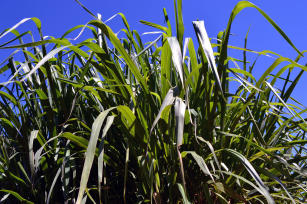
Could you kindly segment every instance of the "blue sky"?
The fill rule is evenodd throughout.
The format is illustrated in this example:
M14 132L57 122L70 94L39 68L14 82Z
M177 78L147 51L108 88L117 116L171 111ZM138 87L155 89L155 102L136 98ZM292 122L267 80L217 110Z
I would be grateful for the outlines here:
M85 12L74 0L10 0L1 2L0 23L1 31L12 26L22 19L28 17L38 17L42 22L43 35L59 37L67 30L79 24L85 24L93 18ZM136 29L140 33L155 30L139 23L139 19L154 22L160 24L164 24L162 10L165 6L170 18L174 23L173 0L103 0L82 0L81 2L89 8L94 13L101 13L104 20L119 12L124 13L132 29ZM243 45L245 34L250 26L250 31L248 41L248 48L259 51L266 50L271 50L286 57L294 59L297 55L295 51L290 47L274 29L254 8L247 8L240 13L235 20L232 29L232 34L230 44L239 46ZM297 47L301 51L307 49L307 14L306 10L307 6L307 0L301 0L289 1L283 0L251 0L251 2L257 5L269 15L283 30ZM231 12L238 0L221 0L217 1L195 0L183 0L183 13L185 28L185 37L191 37L195 39L195 35L192 25L192 20L204 20L209 37L216 37L217 33L225 28ZM307 87L305 83L307 79L307 75L304 74L294 93L294 97L307 106L307 95L304 91ZM258 76L271 64L273 60L262 57L259 61L258 65L254 70L255 75ZM124 27L118 16L107 24L116 32ZM34 31L33 23L29 22L20 27L21 31L30 29ZM0 50L0 62L6 57L10 51L4 50ZM307 62L306 57L300 61L301 65ZM249 56L251 60L255 58L255 55L251 54ZM241 53L234 53L240 57ZM1 38L0 43L4 42Z

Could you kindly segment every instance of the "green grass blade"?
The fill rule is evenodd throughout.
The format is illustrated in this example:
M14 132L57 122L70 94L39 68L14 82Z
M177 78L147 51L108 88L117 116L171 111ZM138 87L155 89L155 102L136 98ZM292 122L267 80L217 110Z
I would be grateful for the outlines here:
M6 35L11 32L22 24L30 20L32 20L36 25L39 30L40 30L41 26L41 24L40 20L34 17L35 18L26 18L22 20L9 29L5 32L0 35L0 39Z
M161 84L161 97L164 98L170 88L171 80L171 68L172 52L169 45L166 40L164 35L161 56L161 80L160 78Z
M167 28L158 24L142 20L140 20L140 24L141 23L148 26L155 28L156 28L167 33L168 29L167 31Z
M93 17L96 19L97 19L96 15L95 15L86 7L78 0L75 0L83 9Z
M16 192L9 190L1 189L0 191L3 192L8 193L18 199L18 200L27 204L34 204L34 203L26 199L25 199Z
M113 107L100 113L98 117L95 120L93 124L92 129L91 135L87 149L85 156L85 160L82 172L81 178L79 191L76 203L79 204L81 203L87 184L90 172L94 158L95 154L98 137L103 123L109 112L115 108L116 107Z
M29 184L31 183L31 181L27 174L26 170L24 168L21 163L21 162L16 163L18 164L18 166L25 177Z
M215 182L214 178L209 169L203 158L196 153L197 152L192 151L189 151L185 152L191 154L194 159L203 173L206 175L207 175L211 178L213 182Z
M64 47L57 48L48 53L39 63L37 63L35 67L28 73L27 74L22 80L21 78L21 82L25 81L28 78L38 69L43 65L50 59L52 58L61 51L64 50L64 49L70 47L68 46L62 46Z
M171 37L172 35L172 30L171 25L167 12L165 8L163 8L164 18L167 24L167 32L166 32L168 37Z
M78 136L75 135L69 132L65 132L60 135L60 136L65 138L71 141L76 144L80 147L84 148L84 149L88 147L88 145L89 141L86 139L82 137Z
M183 43L184 29L183 21L182 10L182 0L174 0L175 15L176 23L176 27L177 37L180 47L180 51L183 47Z
M258 7L252 3L247 1L240 1L235 7L232 12L231 17L228 24L231 23L238 13L240 13L244 8L251 7L257 9L259 13L263 15L263 16L276 30L288 43L291 47L295 49L301 56L303 56L301 52L296 48L292 42L288 37L276 23L262 10ZM228 31L228 26L227 29ZM230 28L229 29L230 31Z
M89 24L92 25L93 25L101 29L102 33L104 33L108 38L117 50L121 55L129 67L131 71L134 75L137 80L140 84L143 90L144 90L146 94L149 94L148 86L146 85L144 77L141 75L140 71L135 64L132 59L131 56L129 56L125 49L117 37L108 26L103 23L99 21L90 21Z
M179 191L180 192L183 199L183 203L185 204L189 204L192 203L188 200L187 195L182 185L178 183L177 184Z
M49 204L50 202L51 196L57 180L60 175L61 171L61 168L59 168L55 176L54 177L52 184L49 190L46 203Z
M122 106L118 106L117 109L122 115L122 121L124 125L131 135L134 136L136 135L136 132L141 131L141 129L137 129L136 126L137 119L132 110L127 106L120 105Z
M153 123L150 131L150 136L152 132L154 127L155 127L159 120L161 116L162 112L166 106L173 104L173 103L175 99L175 92L174 88L171 88L166 95L163 101L160 109L158 114L155 119Z
M258 174L254 168L251 164L243 155L236 151L231 149L226 149L224 150L230 153L239 159L245 167L250 174L254 179L259 187L260 191L261 189L260 193L267 199L268 203L272 204L276 203L275 202L268 191L267 188Z
M104 162L103 164L104 150L104 141L107 133L109 129L113 123L115 116L108 116L107 119L104 129L103 129L101 145L100 143L99 148L98 165L97 164L98 168L98 189L100 201L101 201L101 185L103 177L103 168Z

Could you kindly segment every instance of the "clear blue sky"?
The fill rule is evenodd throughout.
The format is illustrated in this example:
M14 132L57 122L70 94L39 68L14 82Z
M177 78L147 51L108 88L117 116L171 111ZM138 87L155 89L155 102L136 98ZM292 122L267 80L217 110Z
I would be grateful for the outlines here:
M42 22L42 27L44 35L59 37L68 29L80 24L84 24L93 19L73 0L9 0L1 2L0 23L0 31L12 26L22 19L28 17L38 17ZM148 31L154 31L154 29L146 26L139 23L139 20L145 20L161 24L163 24L163 6L167 9L170 19L174 22L173 7L173 0L80 0L94 13L101 13L104 20L119 12L124 13L131 27L140 33ZM245 35L249 27L251 28L248 43L248 48L259 51L264 50L271 50L285 56L293 59L297 56L295 51L284 41L274 29L255 9L249 8L242 11L235 20L232 29L233 34L230 44L239 46L243 45ZM251 2L257 5L269 15L285 32L292 41L301 51L307 49L307 11L307 0L251 0ZM185 36L195 38L195 36L191 22L197 19L204 20L209 37L216 37L217 33L225 28L231 11L239 0L220 0L216 1L196 0L183 0L183 13L185 28ZM298 85L293 96L307 106L307 93L305 95L307 74L304 74L302 79ZM263 57L254 71L258 77L268 66L271 61ZM120 18L117 17L107 24L116 32L123 28ZM31 21L21 27L22 30L33 29ZM9 52L0 50L0 62L7 56ZM301 65L307 62L306 57L301 60ZM249 55L253 60L254 55ZM0 43L3 42L1 38Z

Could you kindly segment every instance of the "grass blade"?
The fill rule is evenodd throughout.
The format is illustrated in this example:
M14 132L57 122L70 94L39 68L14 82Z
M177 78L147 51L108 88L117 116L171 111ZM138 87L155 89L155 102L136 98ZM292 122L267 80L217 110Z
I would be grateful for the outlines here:
M262 10L258 7L252 3L247 1L240 1L233 10L231 16L230 21L232 21L241 10L245 8L250 7L257 9L259 13L263 15L263 16L276 30L288 43L291 47L295 49L301 56L303 56L301 52L296 48L292 42L288 37L276 23Z
M141 55L147 50L153 46L155 44L161 39L163 35L161 35L152 42L145 48L134 57L134 59L135 59Z
M210 178L213 179L211 180L215 182L214 178L210 172L210 171L203 158L196 153L197 152L191 151L187 151L189 152L185 152L191 154L194 159L203 173L206 175L210 176Z
M183 20L182 11L182 0L174 0L175 16L176 22L176 26L177 38L179 42L180 46L180 50L183 46L183 42L184 30Z
M161 57L161 80L160 78L161 84L161 97L164 98L170 88L171 80L171 58L171 52L172 52L169 45L165 39L163 41Z
M46 203L49 204L51 196L57 180L60 175L61 171L61 168L59 168L54 178L48 194L47 201Z
M188 199L185 191L182 185L178 183L177 184L177 185L183 199L183 203L186 204L190 204L189 200Z
M104 129L103 128L102 139L101 144L99 146L99 150L98 165L98 189L100 201L101 201L101 185L103 177L103 165L104 147L104 140L109 129L113 123L115 116L108 116L107 119Z
M294 114L291 110L290 108L279 95L276 91L271 85L269 82L265 81L265 82L270 89L272 90L275 95L288 110L295 118L296 116L297 115L298 115L299 118L306 124L307 124L305 120L305 118L304 120L300 114L298 114Z
M208 64L214 75L216 79L217 83L223 97L223 92L221 83L218 71L216 65L212 47L208 36L204 25L204 21L193 21L193 25L198 39L203 50L208 61Z
M175 105L174 106L175 110L176 126L176 132L177 142L177 146L181 146L182 144L184 128L184 117L186 108L186 104L184 103L182 99L177 97L175 101Z
M145 92L147 94L149 94L148 86L146 85L144 77L141 75L140 71L135 64L132 59L130 55L128 54L118 38L117 37L112 31L109 27L100 21L90 21L89 24L96 26L101 29L102 33L104 33L112 43L117 50L121 55L129 67L131 71L134 75L137 80L140 84L142 88Z
M211 143L210 142L205 140L201 137L197 137L197 139L205 143L206 143L210 150L213 156L214 160L215 161L217 165L219 170L221 171L221 166L218 160L213 147ZM223 173L222 176L223 178Z
M92 127L92 131L91 135L87 149L85 156L85 160L82 172L81 178L79 191L76 203L79 204L81 203L87 184L90 172L94 158L96 147L97 142L100 131L103 123L109 112L115 108L116 107L113 107L100 113L98 117L95 120Z
M261 194L267 199L268 203L272 204L276 203L275 202L268 191L266 186L264 184L262 180L256 171L250 163L243 155L236 151L231 149L225 149L225 151L226 151L237 157L242 163L250 174L254 179L259 187L260 191Z
M173 104L173 103L175 99L175 94L176 90L173 88L171 88L166 95L163 101L160 109L158 114L155 119L153 123L150 131L150 136L151 134L153 129L158 122L161 116L162 112L166 106Z
M10 190L6 190L2 189L0 191L3 192L7 193L13 196L18 199L18 200L27 204L34 204L34 203L26 199L25 199L16 192Z
M41 28L41 24L39 20L40 19L38 19L34 17L35 18L26 18L22 20L9 29L7 31L0 35L0 39L12 31L18 27L22 24L30 20L32 20L36 25L39 30Z
M149 22L142 20L140 20L140 24L141 23L145 25L150 26L154 28L156 28L165 32L167 32L167 28L163 26L159 25L155 23Z
M37 136L39 131L37 130L33 130L35 131L32 131L30 136L28 145L29 149L29 159L31 174L31 175L32 180L35 172L34 158L33 145L34 140Z
M176 70L179 75L181 82L181 83L184 88L184 78L183 74L182 57L183 59L180 47L178 40L174 37L169 37L168 40L168 42L170 46L172 53L172 60Z
M94 18L97 19L97 17L86 7L78 0L75 0L82 8Z
M36 65L24 78L20 80L22 82L26 80L28 78L38 69L46 62L51 58L53 57L58 53L66 48L71 47L69 46L62 46L64 47L57 48L48 53L40 62L36 64Z

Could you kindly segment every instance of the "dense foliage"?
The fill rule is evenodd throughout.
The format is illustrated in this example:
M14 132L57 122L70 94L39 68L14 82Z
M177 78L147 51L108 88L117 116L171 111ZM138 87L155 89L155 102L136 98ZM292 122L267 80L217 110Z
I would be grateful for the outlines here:
M95 19L86 24L72 28L60 38L44 38L38 18L26 19L1 34L0 38L9 35L16 35L0 45L0 49L15 49L13 53L2 65L1 72L11 72L11 78L0 86L0 200L6 203L21 201L27 203L216 203L304 203L307 197L306 146L306 121L301 117L307 109L290 96L292 92L307 67L298 63L303 53L297 50L285 33L258 7L246 1L239 2L232 11L227 27L217 38L208 39L203 20L193 22L198 44L191 38L184 38L184 30L181 1L174 1L176 27L172 28L166 10L164 10L166 26L144 21L142 23L157 29L155 41L145 44L137 31L131 29L123 14L117 14L123 20L125 37L120 39L106 24L84 7ZM268 51L259 52L228 45L232 22L238 13L246 7L254 7L298 53L298 57L293 60ZM252 74L256 61L247 58L247 52L266 58L269 54L274 61L257 80ZM19 33L16 28L27 21L34 21L41 40L23 43L23 38L32 34L31 32ZM93 35L81 42L67 37L75 30L90 30ZM243 53L243 59L228 55L229 48ZM302 70L293 73L294 68Z

